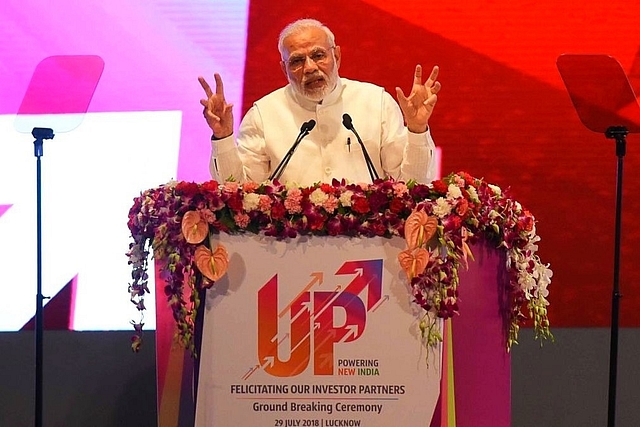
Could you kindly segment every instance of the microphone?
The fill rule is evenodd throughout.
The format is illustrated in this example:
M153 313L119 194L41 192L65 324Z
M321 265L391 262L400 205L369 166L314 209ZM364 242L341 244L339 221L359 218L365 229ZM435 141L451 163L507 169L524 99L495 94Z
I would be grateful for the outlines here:
M276 168L272 173L269 178L269 180L279 179L293 154L297 147L304 137L308 135L310 131L314 128L316 124L315 120L312 119L302 124L300 131L295 141Z
M343 116L343 120L342 122L345 128L353 132L362 148L365 160L372 182L379 178L372 161L361 138L353 125L351 116L346 112Z

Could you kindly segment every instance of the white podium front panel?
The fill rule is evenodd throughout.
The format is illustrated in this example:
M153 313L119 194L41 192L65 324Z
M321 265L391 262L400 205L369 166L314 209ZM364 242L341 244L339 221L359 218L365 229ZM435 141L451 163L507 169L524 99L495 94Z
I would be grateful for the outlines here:
M288 243L257 235L221 235L216 240L228 250L230 260L228 273L209 290L201 308L204 321L196 415L196 427L360 426L367 427L391 426L429 427L440 392L441 348L426 350L421 342L418 307L412 303L406 277L398 265L397 254L406 247L403 239L324 237L302 237Z

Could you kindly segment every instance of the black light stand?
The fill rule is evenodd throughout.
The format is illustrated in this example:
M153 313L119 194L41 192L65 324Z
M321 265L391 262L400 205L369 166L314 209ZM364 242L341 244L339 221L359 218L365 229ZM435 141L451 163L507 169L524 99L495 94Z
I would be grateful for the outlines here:
M102 74L104 67L104 60L96 55L55 55L44 58L37 65L16 116L14 127L20 133L30 133L34 138L34 152L37 162L36 190L37 204L36 218L37 224L37 282L35 326L35 427L42 427L43 423L43 332L44 328L43 313L44 300L49 298L42 295L42 187L41 160L44 140L55 138L53 128L59 133L69 132L81 124Z
M619 288L620 264L621 230L622 196L623 168L623 162L626 151L626 138L628 131L626 127L622 126L610 127L605 131L605 136L610 139L615 139L616 143L617 168L616 191L615 231L614 256L614 268L612 300L609 372L608 407L608 427L615 427L616 406L617 374L618 345L619 327L619 311L621 294Z
M571 99L581 121L589 129L616 141L617 168L614 249L614 262L611 316L608 399L608 427L614 427L616 419L616 401L620 300L622 296L620 292L621 227L622 205L623 162L626 151L626 138L629 133L640 133L640 106L626 74L620 63L612 56L600 54L561 54L557 60L557 65Z
M35 327L35 406L35 427L42 427L43 423L43 331L44 327L43 316L43 302L47 297L42 296L42 222L41 199L42 190L41 179L41 158L43 155L43 141L46 139L53 139L54 135L53 130L48 128L34 128L31 135L35 138L34 145L34 154L36 158L37 170L37 181L36 185L37 209L36 217L37 227L37 283L36 304Z

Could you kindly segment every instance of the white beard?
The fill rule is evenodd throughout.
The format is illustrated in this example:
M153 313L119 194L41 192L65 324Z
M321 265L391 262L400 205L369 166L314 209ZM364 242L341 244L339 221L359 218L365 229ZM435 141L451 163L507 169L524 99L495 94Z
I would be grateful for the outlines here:
M327 74L320 70L313 74L306 76L299 82L293 81L289 77L289 82L297 93L307 99L315 102L319 102L336 87L339 76L338 75L335 66L331 73L332 74ZM305 86L305 82L312 78L317 78L318 74L323 77L324 81L324 85L322 87L313 89L307 89Z

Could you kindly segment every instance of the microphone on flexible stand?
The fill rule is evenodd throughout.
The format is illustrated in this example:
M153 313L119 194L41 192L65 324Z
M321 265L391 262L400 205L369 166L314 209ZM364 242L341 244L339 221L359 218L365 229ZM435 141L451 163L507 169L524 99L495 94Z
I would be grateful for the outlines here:
M353 125L351 116L346 112L343 116L343 120L342 122L345 128L353 132L362 148L365 160L372 182L379 178L372 161L361 138L355 129Z
M306 135L314 128L316 124L315 120L312 119L302 124L300 132L296 139L294 143L283 158L276 168L272 173L269 178L269 180L279 179L293 154L299 144Z

